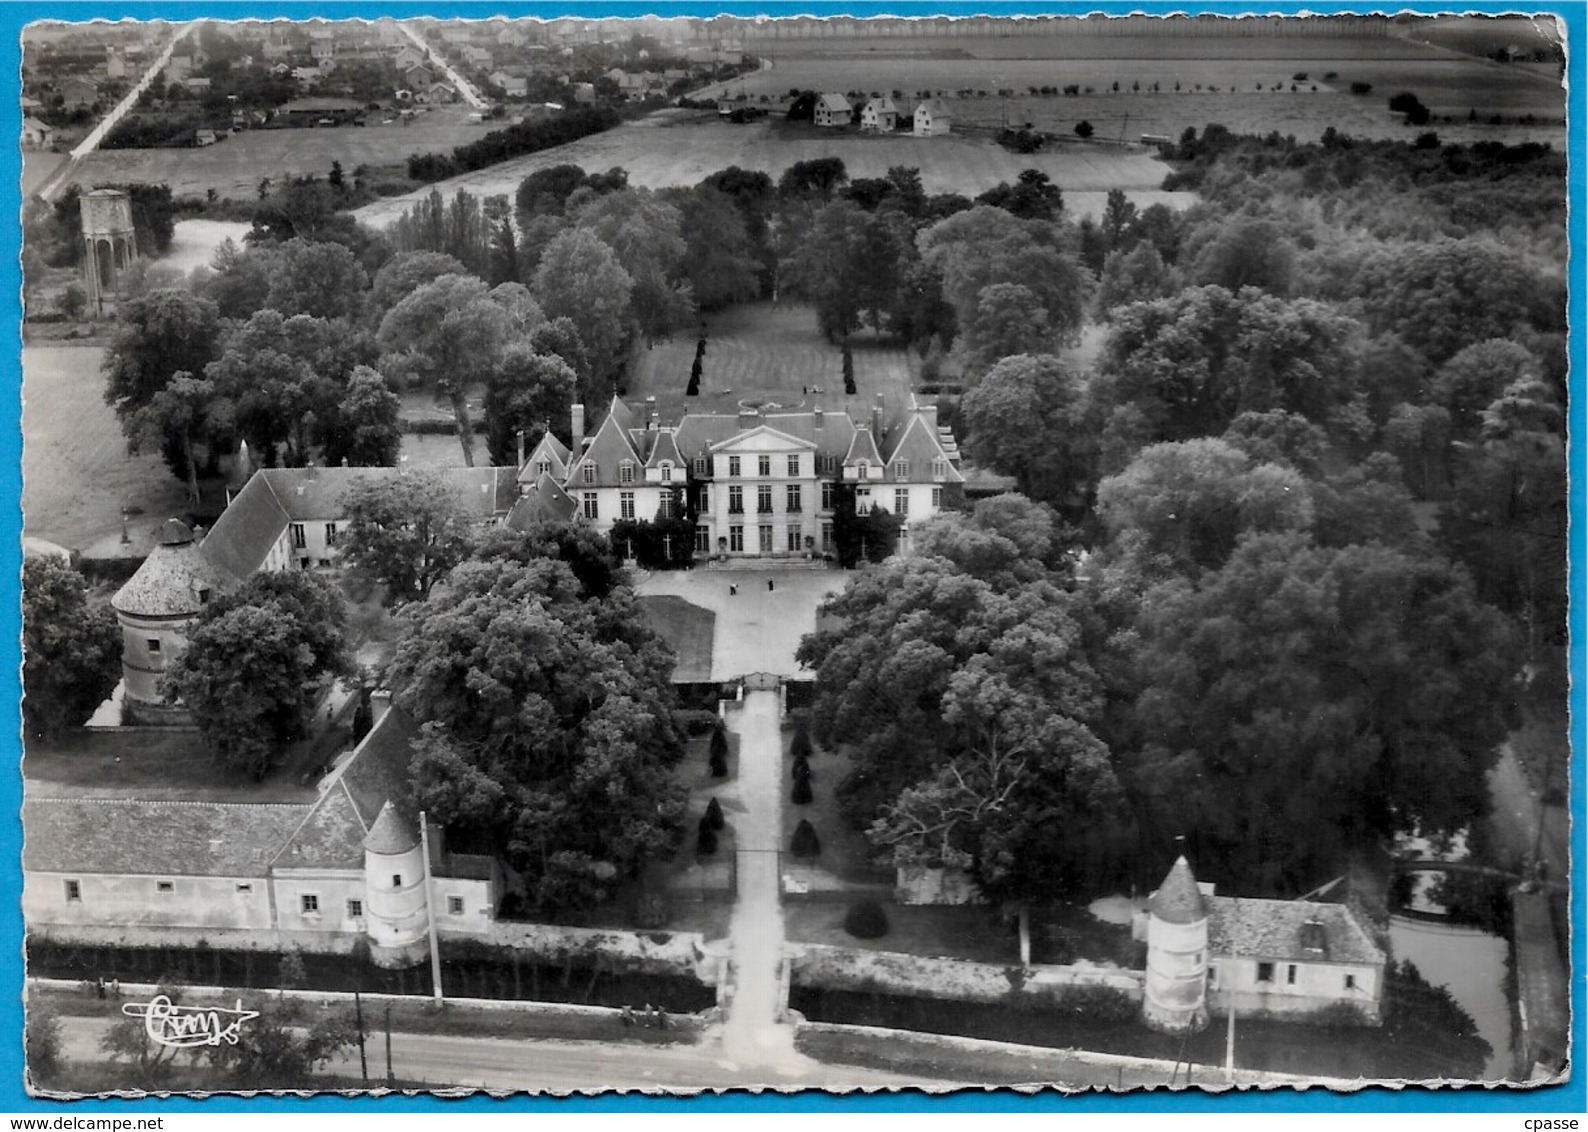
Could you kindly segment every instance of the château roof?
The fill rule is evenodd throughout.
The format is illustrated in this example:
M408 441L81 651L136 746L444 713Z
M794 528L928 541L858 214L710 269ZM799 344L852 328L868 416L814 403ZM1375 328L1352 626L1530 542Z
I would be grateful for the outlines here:
M519 484L533 483L540 474L536 469L541 462L550 463L550 473L560 481L566 478L571 458L570 452L553 433L548 430L542 436L534 448L527 456L523 466L518 473Z
M902 460L909 461L909 476L912 481L921 481L930 478L932 460L944 461L945 473L940 482L953 483L964 483L964 476L953 467L951 459L944 449L934 428L929 425L926 415L918 411L913 413L888 458L890 468Z
M516 502L506 521L508 529L521 532L527 530L535 523L546 521L566 521L574 517L578 505L565 489L548 473L542 473Z
M616 486L620 484L619 467L626 460L639 467L642 463L627 434L627 427L615 410L607 416L582 454L569 470L568 484L575 487L585 486L583 468L593 464L595 471L591 486ZM621 402L614 398L614 406L622 407Z
M844 467L857 466L862 461L868 462L871 466L880 468L883 463L869 426L856 426L853 440L843 461Z
M1207 914L1207 905L1186 858L1182 855L1176 861L1160 886L1152 895L1149 902L1149 911L1151 915L1167 923L1186 924L1204 919Z
M658 467L663 461L670 461L676 466L682 466L684 462L677 446L673 430L665 428L656 434L655 441L646 461L646 467Z

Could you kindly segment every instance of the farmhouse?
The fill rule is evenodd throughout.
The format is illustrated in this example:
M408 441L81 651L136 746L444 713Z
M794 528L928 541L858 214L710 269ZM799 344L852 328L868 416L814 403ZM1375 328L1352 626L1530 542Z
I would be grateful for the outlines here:
M891 132L896 129L898 116L897 106L891 98L870 99L862 109L860 124L862 130L869 132Z
M928 99L917 105L914 113L913 134L918 137L947 136L951 131L951 115L946 106L938 99Z
M419 732L411 717L391 706L389 692L371 696L374 725L349 756L324 779L314 802L282 804L29 797L24 804L23 909L31 931L67 937L100 928L204 936L210 943L347 952L364 943L376 965L408 967L428 955L431 909L440 936L488 935L509 880L495 858L449 853L438 826L422 832L406 786L411 741Z
M843 95L835 93L824 94L818 99L814 109L814 123L819 127L840 127L849 125L852 119L852 110L847 100Z
M60 83L60 92L65 108L74 109L92 106L99 99L99 87L93 80L80 76L71 76Z
M615 396L595 435L585 440L583 406L575 406L572 422L573 450L566 456L541 444L520 471L520 480L555 473L560 460L569 462L561 487L579 504L579 517L604 534L618 521L674 517L685 491L696 512L695 552L727 558L808 558L834 550L833 522L839 490L852 488L858 512L877 507L898 516L906 524L927 520L942 508L946 492L963 485L954 438L936 424L936 406L913 406L890 420L880 395L868 421L858 424L845 413L743 409L736 414L692 413L664 428L651 401L642 418Z
M23 118L22 129L22 146L29 148L45 148L53 141L55 134L54 128L33 117L29 116Z
M1146 939L1148 951L1143 1012L1147 1024L1172 1033L1204 1026L1209 1013L1236 1012L1240 1017L1303 1018L1327 1011L1366 1025L1380 1025L1385 956L1349 908L1339 904L1216 896L1212 884L1198 884L1186 858L1180 857L1149 901L1147 911L1137 916L1137 937Z
M527 96L527 78L522 75L511 74L502 70L497 70L489 76L491 82L503 91L507 97L521 98Z

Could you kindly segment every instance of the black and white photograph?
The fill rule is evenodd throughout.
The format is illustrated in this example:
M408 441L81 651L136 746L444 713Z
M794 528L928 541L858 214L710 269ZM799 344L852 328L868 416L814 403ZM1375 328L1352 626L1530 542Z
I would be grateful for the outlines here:
M271 1093L557 1094L1014 1089L1133 1094L1311 1089L1345 1111L1381 1086L1490 1087L1549 1100L1573 1081L1572 788L1568 614L1568 24L1558 15L1225 15L456 17L439 3L428 16L253 18L31 18L21 26L21 788L26 1098Z

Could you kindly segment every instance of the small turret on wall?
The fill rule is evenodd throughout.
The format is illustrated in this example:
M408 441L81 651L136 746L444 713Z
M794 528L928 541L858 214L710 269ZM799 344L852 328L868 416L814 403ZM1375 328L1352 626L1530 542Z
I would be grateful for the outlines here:
M405 968L422 962L429 956L429 915L426 890L427 874L416 822L406 817L388 800L365 838L365 920L372 961L381 968Z
M1207 976L1208 906L1186 859L1181 856L1149 900L1147 923L1147 959L1143 1013L1146 1024L1157 1031L1175 1034L1198 1031L1207 1024L1206 989Z

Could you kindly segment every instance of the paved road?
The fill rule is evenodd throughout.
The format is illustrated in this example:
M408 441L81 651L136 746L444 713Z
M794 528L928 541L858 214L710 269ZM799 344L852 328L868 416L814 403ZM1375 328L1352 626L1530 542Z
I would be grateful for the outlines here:
M80 159L96 150L108 134L134 106L153 80L166 66L176 47L189 33L194 25L184 24L179 27L173 37L130 91L91 131L82 142L71 151L69 160L61 164L39 190L38 195L46 201L53 201L70 181Z
M399 21L397 26L413 43L418 49L426 53L429 60L444 71L449 81L468 104L478 110L486 110L488 105L469 81L456 71L444 57L433 49L426 41L405 22Z
M437 1088L474 1087L500 1091L567 1092L658 1089L689 1090L728 1088L818 1088L947 1087L951 1082L875 1070L825 1065L804 1059L776 1070L739 1062L716 1044L657 1046L639 1044L516 1040L396 1033L392 1035L392 1068L398 1079L427 1081ZM62 1018L64 1060L90 1062L104 1060L98 1044L111 1024L107 1019ZM367 1040L367 1057L372 1083L378 1086L385 1073L384 1035L372 1033ZM361 1070L356 1048L331 1064L327 1071L356 1078Z
M738 787L743 811L734 818L738 853L738 896L730 925L734 990L722 1036L725 1052L735 1061L777 1067L780 1071L799 1073L805 1060L794 1053L792 1027L779 1024L781 967L785 935L778 866L781 837L779 806L781 783L780 699L777 691L749 691L741 708L729 722L740 736Z

